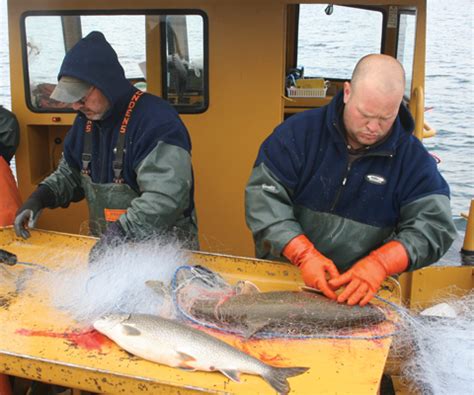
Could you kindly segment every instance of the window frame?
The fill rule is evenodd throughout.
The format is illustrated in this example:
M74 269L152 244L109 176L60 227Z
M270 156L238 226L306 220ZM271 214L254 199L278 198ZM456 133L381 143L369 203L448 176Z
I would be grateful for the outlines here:
M400 28L401 20L400 20L403 15L413 15L415 19L414 27L413 46L413 53L410 78L409 95L404 92L404 98L408 103L411 99L412 94L413 78L413 70L414 70L413 66L415 61L416 55L416 43L417 21L418 15L416 10L412 10L404 9L398 11L397 20L397 34L395 52L397 61L400 61L398 57L399 53L400 35ZM407 74L407 70L401 61L403 66ZM409 75L406 75L407 80ZM407 86L405 86L406 91Z
M186 9L143 9L83 10L79 9L73 10L50 10L44 11L40 10L28 11L21 14L20 22L21 47L25 100L27 108L34 113L75 113L77 112L69 108L45 109L37 108L31 103L30 81L27 46L26 18L33 16L106 16L108 15L113 16L141 15L145 16L156 15L160 16L165 15L197 15L202 17L203 23L203 106L198 108L194 108L183 105L176 105L169 102L180 114L200 114L206 112L209 107L210 96L209 87L209 20L208 16L204 11L199 9L188 8ZM161 90L165 93L167 64L165 39L163 36L160 41L160 48L156 48L160 51L161 61Z
M362 6L342 4L335 3L331 3L331 5L349 8L359 9L377 12L381 13L382 17L381 28L382 35L381 33L380 51L379 53L383 54L385 50L386 34L387 25L388 19L387 10L384 8L376 6ZM296 31L294 44L294 61L295 63L293 67L297 67L298 63L298 45L300 25L301 5L308 5L308 3L299 3L297 8L297 12ZM350 80L350 77L347 79L338 78L329 76L324 76L324 78L333 81L338 82L342 82ZM319 5L326 5L326 3L316 4Z

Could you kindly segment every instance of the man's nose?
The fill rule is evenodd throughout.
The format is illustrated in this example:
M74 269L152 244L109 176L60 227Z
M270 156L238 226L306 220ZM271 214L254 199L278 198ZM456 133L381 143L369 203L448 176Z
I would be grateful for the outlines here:
M371 132L375 132L379 131L380 127L380 125L377 119L373 118L374 119L370 119L367 124L367 129L371 131Z

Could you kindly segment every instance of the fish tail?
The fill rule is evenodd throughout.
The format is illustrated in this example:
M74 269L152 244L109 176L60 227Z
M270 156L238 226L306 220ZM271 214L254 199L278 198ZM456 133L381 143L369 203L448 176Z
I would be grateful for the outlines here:
M290 390L290 386L286 378L302 374L308 370L308 367L292 367L284 368L271 366L262 376L266 382L267 381L279 394L287 395Z

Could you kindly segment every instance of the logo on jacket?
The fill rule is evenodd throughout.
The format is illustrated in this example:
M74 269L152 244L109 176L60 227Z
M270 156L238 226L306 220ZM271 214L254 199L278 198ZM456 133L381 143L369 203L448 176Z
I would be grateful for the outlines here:
M262 184L262 189L265 191L275 194L279 193L278 192L277 188L274 185Z
M366 180L371 183L377 185L383 185L387 183L386 179L382 176L374 174L367 174L365 177Z

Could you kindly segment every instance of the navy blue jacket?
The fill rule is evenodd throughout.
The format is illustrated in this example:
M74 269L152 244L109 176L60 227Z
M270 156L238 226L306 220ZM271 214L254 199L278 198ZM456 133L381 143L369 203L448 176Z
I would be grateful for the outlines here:
M58 76L58 80L64 75L71 76L90 83L99 89L110 101L111 107L102 120L93 122L93 152L91 166L91 177L93 182L102 183L112 182L113 178L112 162L114 158L113 153L117 140L118 132L130 100L136 90L126 78L115 52L101 32L92 32L69 51L63 62ZM180 119L176 111L168 102L154 95L143 94L134 110L127 128L123 175L126 183L139 193L135 171L138 165L156 146L159 141L191 151L191 141L186 128ZM68 164L78 170L82 169L82 157L85 125L87 120L83 114L79 113L65 140L64 147L64 156Z
M119 221L128 236L138 238L169 231L189 236L193 241L197 239L197 224L194 207L194 186L191 161L191 142L187 129L172 106L161 98L145 93L137 101L127 125L122 175L125 183L133 189L138 196L131 201L126 213L120 216ZM67 53L58 76L71 76L92 84L109 100L111 106L101 120L92 122L92 159L90 165L90 175L92 182L100 184L112 184L114 177L113 168L114 152L122 123L132 97L138 91L128 81L113 49L100 32L92 32L80 41ZM83 166L82 157L87 119L80 111L65 139L63 159L54 173L42 182L54 192L55 202L50 207L66 206L72 201L79 201L85 197L84 178L79 174ZM87 200L95 199L91 196L86 196ZM90 218L93 222L99 218ZM89 206L95 202L89 201Z
M341 124L343 97L341 92L329 105L294 115L277 127L261 146L246 192L246 220L255 237L257 256L262 258L281 259L280 253L288 241L299 234L305 233L317 248L334 260L340 269L345 269L388 239L399 239L407 248L414 268L428 264L436 260L449 248L455 235L449 204L449 187L439 172L435 161L417 138L412 135L414 122L406 107L402 104L389 137L380 144L367 149L364 154L350 164L348 150Z
M441 194L449 197L449 187L438 171L436 163L419 140L412 134L413 120L406 107L402 105L390 136L383 144L368 150L362 158L356 160L349 170L347 144L342 133L338 108L342 105L342 93L329 106L304 112L292 117L278 127L275 131L263 144L258 155L255 166L263 162L286 187L293 191L293 202L319 212L331 213L363 223L380 227L393 226L397 224L401 207L428 194ZM387 181L384 185L373 184L364 178L369 174L381 176ZM322 125L321 129L316 130L314 125ZM342 185L345 177L347 182Z

